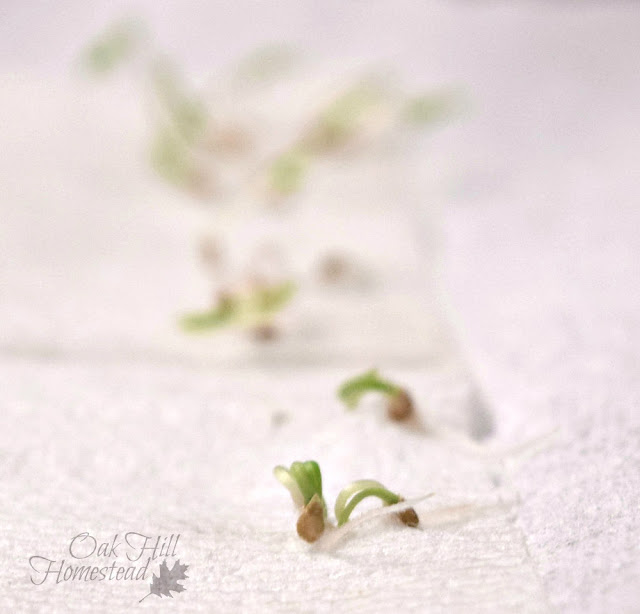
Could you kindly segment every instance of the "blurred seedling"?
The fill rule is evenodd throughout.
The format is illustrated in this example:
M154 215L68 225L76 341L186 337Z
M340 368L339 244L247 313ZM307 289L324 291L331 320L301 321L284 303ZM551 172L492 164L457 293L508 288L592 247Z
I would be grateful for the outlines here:
M386 410L390 420L402 422L411 419L415 415L414 405L411 397L405 389L398 385L381 377L376 370L372 369L345 381L338 389L338 396L348 409L355 409L366 394L374 392L381 394L386 398Z
M389 490L379 482L372 480L359 480L350 484L339 493L334 508L337 527L327 520L327 507L322 492L322 477L318 463L314 461L296 462L289 468L278 466L274 468L274 475L289 491L299 515L296 527L299 537L310 543L320 540L327 528L332 534L327 541L335 543L350 531L351 527L359 523L350 523L351 514L359 503L369 497L375 497L383 501L384 507L361 515L360 519L370 519L392 513L404 524L410 527L418 527L419 519L412 505L426 497L409 502L405 501L401 496Z
M107 74L136 57L143 71L142 82L150 87L156 113L150 156L151 165L162 178L177 187L208 200L222 197L218 165L221 158L254 149L253 136L242 121L232 120L216 112L203 96L188 86L183 75L153 46L140 24L132 20L121 20L108 27L89 44L82 55L84 65L95 75ZM357 143L365 142L370 148L382 136L402 126L422 127L449 117L458 100L458 95L448 90L411 97L391 87L387 79L375 74L355 79L309 115L309 119L289 145L250 171L249 176L266 174L266 191L262 195L266 205L272 204L274 195L283 198L297 193L305 183L313 157L334 155ZM269 82L286 77L301 55L285 45L277 44L257 48L241 61L232 75L226 79L228 86ZM230 89L241 96L242 89Z
M271 43L260 47L250 52L239 61L233 73L233 81L237 84L243 86L259 85L271 82L281 78L291 72L297 65L300 59L300 52L288 45L277 43Z
M296 284L291 281L284 281L279 283L269 284L259 284L253 287L234 293L219 293L216 303L210 310L188 314L181 319L181 326L185 331L193 333L203 333L231 327L246 328L253 332L255 339L263 341L270 340L276 337L278 330L275 324L275 318L292 299L296 291Z
M140 48L144 35L144 29L139 22L131 19L122 19L112 24L89 44L83 53L81 59L83 66L89 73L97 75L107 74L125 62L131 59Z
M365 395L372 392L382 394L387 400L387 415L392 420L402 422L423 433L447 443L462 453L473 457L486 464L497 474L502 473L505 464L514 467L546 447L552 444L557 434L556 429L518 445L500 448L473 440L463 431L436 420L430 420L426 426L421 422L416 414L411 397L404 387L383 378L373 369L349 379L340 386L337 395L349 410L356 408Z

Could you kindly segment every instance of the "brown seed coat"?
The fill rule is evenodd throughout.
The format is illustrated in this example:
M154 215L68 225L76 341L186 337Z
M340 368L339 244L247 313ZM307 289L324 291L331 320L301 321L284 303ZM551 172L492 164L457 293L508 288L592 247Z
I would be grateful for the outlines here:
M297 522L297 533L301 538L310 543L314 542L323 534L325 525L324 520L324 508L320 499L316 493L305 507Z
M411 417L413 413L413 403L411 398L407 392L403 390L401 390L388 399L387 414L390 419L396 421L404 421Z

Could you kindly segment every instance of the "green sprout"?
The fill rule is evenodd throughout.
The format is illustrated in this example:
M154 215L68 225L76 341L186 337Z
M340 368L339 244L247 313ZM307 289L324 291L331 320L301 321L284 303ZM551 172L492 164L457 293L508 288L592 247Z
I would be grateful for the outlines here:
M380 377L377 370L373 369L349 379L338 388L338 396L348 409L356 408L363 396L370 392L381 392L387 399L387 413L390 419L397 421L407 420L413 413L414 409L411 397L402 387Z
M240 60L235 71L235 78L241 82L246 81L252 83L264 82L271 81L282 76L291 70L295 65L299 54L292 48L284 44L277 43L265 45L254 50Z
M407 100L402 111L403 119L408 123L416 125L424 125L434 123L446 118L452 113L458 101L458 95L449 91L428 94L421 95Z
M155 171L167 181L175 185L186 187L190 186L197 177L198 170L193 153L185 142L175 130L167 127L158 130L151 145L150 158L151 164Z
M312 126L309 134L302 139L306 147L313 151L326 151L334 149L343 145L357 134L362 122L381 102L382 94L381 89L371 82L365 81L356 84L344 92L331 102L319 116Z
M269 170L269 181L271 189L278 195L287 196L300 190L309 165L308 157L298 148L294 148L279 155L272 164Z
M274 467L274 475L289 491L297 509L301 511L297 524L298 535L307 542L315 542L323 535L327 521L327 508L322 492L322 478L318 463L312 460L304 462L295 461L288 470L285 466ZM336 500L334 508L338 529L347 524L354 509L363 499L374 496L382 500L387 509L368 515L377 516L383 513L395 513L404 524L411 527L418 527L419 519L410 502L406 504L401 496L392 492L375 480L357 480L342 490Z
M92 42L84 51L82 60L87 69L94 74L107 74L131 57L139 45L141 37L141 28L138 23L130 20L123 20L113 24Z
M176 69L164 61L159 61L154 64L152 71L152 80L157 98L167 112L170 120L183 139L189 144L193 144L204 136L208 121L208 115L206 105L198 96L187 91Z
M203 332L220 328L231 325L236 325L246 327L260 327L271 322L274 316L287 305L296 292L296 284L290 280L272 285L261 285L250 292L233 295L225 294L218 301L217 305L207 311L188 314L181 319L181 327L188 332Z
M338 526L342 526L348 521L351 514L355 508L363 499L373 496L379 498L387 505L395 505L405 500L399 495L390 491L379 482L372 480L358 480L349 485L341 491L336 500L334 510ZM416 527L419 522L417 515L412 507L398 513L398 516L403 523L409 526Z

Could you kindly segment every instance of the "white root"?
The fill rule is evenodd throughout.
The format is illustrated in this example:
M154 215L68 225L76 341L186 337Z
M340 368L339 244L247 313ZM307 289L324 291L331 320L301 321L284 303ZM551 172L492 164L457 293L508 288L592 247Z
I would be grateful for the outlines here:
M347 534L362 524L383 516L403 511L433 496L435 493L430 493L423 496L402 502L366 512L338 528L333 529L329 528L321 538L314 544L314 548L321 551L329 551L335 548L338 543L342 541Z

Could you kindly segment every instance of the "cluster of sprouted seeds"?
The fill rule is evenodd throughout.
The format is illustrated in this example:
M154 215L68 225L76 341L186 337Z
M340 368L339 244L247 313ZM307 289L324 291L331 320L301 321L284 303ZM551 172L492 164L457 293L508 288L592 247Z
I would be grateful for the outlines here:
M274 109L274 117L266 116L259 131L245 112L233 117L220 109L231 107L245 108L241 97L255 85L268 88L289 78L301 57L285 45L271 45L253 52L216 81L221 93L212 95L191 86L187 80L155 45L144 27L134 21L120 21L110 26L87 47L82 59L85 68L94 75L105 75L128 63L136 68L146 97L150 102L152 132L149 145L149 163L160 178L201 202L224 205L230 210L250 203L269 209L300 194L303 188L313 189L313 176L310 171L318 162L347 154L353 156L375 147L388 135L405 127L424 127L448 117L458 105L458 95L448 90L418 95L406 95L386 79L374 74L359 75L304 112L305 118L291 136L285 136L276 148L267 143L262 128L277 125L284 112ZM288 281L278 287L259 288L249 293L224 293L209 310L185 316L181 321L183 329L190 332L216 331L231 326L250 324L257 340L274 338L273 315L293 297L293 281ZM355 276L344 259L319 255L319 281L324 284L343 285Z
M412 399L408 392L401 386L381 377L376 370L372 369L345 381L338 389L338 396L348 409L355 409L364 395L373 392L381 394L387 399L387 414L390 419L396 421L405 421L414 416L414 407Z
M278 466L274 468L274 475L289 491L299 515L296 527L298 535L307 542L318 542L322 539L324 543L318 545L329 548L335 544L353 528L364 521L388 514L394 514L405 526L418 527L419 519L412 505L433 495L429 494L412 501L406 501L399 495L391 491L375 480L358 480L348 485L339 494L334 504L335 525L328 520L327 506L323 496L321 471L317 462L310 460L305 462L296 461L289 468ZM383 508L363 514L352 522L351 515L357 505L367 497L376 497L384 503Z

